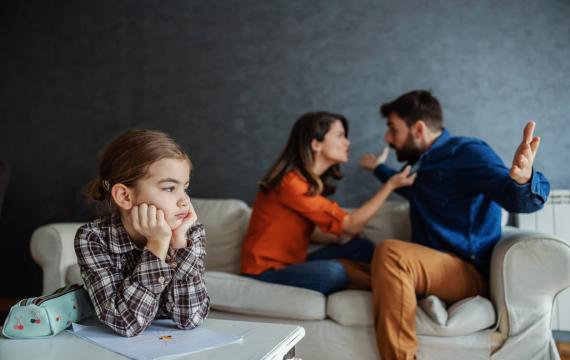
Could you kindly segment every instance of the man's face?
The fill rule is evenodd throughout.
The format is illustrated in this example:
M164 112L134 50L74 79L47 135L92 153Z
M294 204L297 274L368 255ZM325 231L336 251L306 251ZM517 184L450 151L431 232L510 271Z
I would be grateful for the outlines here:
M413 163L417 161L421 155L421 151L420 149L414 140L412 130L400 116L395 113L389 113L387 120L387 125L388 129L385 134L384 139L387 144L396 151L397 160L401 162L409 162Z

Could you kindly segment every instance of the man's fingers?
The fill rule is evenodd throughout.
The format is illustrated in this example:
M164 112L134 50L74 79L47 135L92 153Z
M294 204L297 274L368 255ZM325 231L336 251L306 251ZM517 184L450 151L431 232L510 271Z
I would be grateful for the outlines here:
M524 129L523 138L523 143L530 144L533 138L533 133L536 125L534 121L529 121L526 125Z
M409 174L411 170L411 166L410 165L406 165L404 169L402 170L401 174L407 177Z
M539 136L535 136L530 144L530 147L532 151L533 155L535 155L538 150L540 144L540 140L541 140Z

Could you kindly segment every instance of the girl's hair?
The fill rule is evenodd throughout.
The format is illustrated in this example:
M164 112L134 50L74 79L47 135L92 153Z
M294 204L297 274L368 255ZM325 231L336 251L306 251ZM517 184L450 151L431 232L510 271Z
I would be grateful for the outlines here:
M326 112L310 112L301 116L294 124L288 139L287 145L275 163L259 183L260 189L267 193L279 186L283 177L291 170L296 170L309 182L309 189L306 195L314 195L319 194L328 195L333 194L336 188L336 181L342 178L339 164L333 165L324 173L319 177L311 171L314 163L314 158L311 144L314 138L320 142L324 140L325 136L335 121L341 121L345 131L345 136L348 136L348 121L344 116L337 114Z
M137 181L144 177L147 173L148 169L154 162L167 158L185 160L191 165L190 158L178 144L170 137L164 133L156 131L135 129L127 131L116 138L109 144L99 156L97 173L98 177L87 184L86 195L89 200L100 202L108 206L108 211L113 208L110 189L117 183L121 183L128 187L134 187Z

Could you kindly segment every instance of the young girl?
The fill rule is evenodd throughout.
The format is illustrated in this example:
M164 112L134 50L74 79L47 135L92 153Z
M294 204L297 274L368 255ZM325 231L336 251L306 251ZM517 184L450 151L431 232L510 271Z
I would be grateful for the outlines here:
M357 236L394 189L412 184L416 176L409 176L409 168L394 176L373 196L359 208L349 214L325 196L333 193L335 189L334 181L342 178L339 165L348 161L349 143L347 137L348 127L347 120L341 115L324 112L303 114L294 124L286 147L275 164L260 182L260 189L254 203L248 231L242 248L241 265L242 274L264 281L306 288L326 294L348 288L370 288L369 270L366 265L370 263L374 247L369 240ZM307 255L309 241L324 243L328 246Z
M191 168L191 162L188 156L176 142L163 133L145 130L131 130L121 135L110 143L100 157L98 172L99 177L88 185L87 197L109 207L109 214L79 228L75 238L75 250L83 279L99 319L120 335L133 337L146 329L154 318L171 318L179 328L188 329L199 326L209 312L209 299L203 278L205 249L204 226L197 222L197 217L187 193Z

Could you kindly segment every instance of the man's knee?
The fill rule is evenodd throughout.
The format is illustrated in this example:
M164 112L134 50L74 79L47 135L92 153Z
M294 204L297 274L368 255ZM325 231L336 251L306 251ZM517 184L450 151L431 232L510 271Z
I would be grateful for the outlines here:
M389 262L397 260L400 258L402 251L402 247L405 243L404 241L392 239L388 239L381 242L375 247L372 263L372 267L380 266Z

